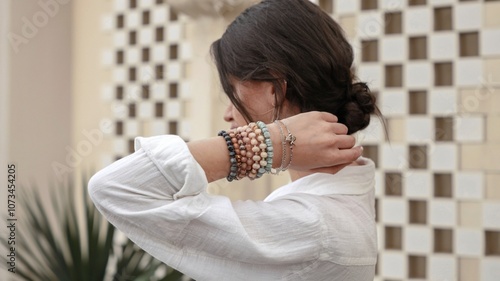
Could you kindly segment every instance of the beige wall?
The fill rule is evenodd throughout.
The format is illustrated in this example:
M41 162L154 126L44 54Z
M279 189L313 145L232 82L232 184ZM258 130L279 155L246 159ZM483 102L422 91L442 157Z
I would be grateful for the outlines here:
M50 9L54 12L50 16L36 1L10 1L10 24L9 33L12 39L17 35L20 41L12 41L8 48L10 62L9 67L9 74L8 105L9 109L8 120L9 127L7 135L9 139L8 154L8 160L18 164L19 184L26 184L30 182L36 182L41 185L45 185L55 177L51 167L53 162L59 162L64 163L66 155L65 147L71 144L71 67L71 3L62 5L58 3Z
M110 149L106 136L110 128L107 124L101 122L104 116L111 116L112 105L101 102L101 86L110 80L111 70L103 67L101 63L102 50L109 46L112 38L101 29L101 18L103 11L107 10L112 1L105 1L93 0L89 1L75 0L73 4L72 31L72 48L73 52L72 61L73 84L72 89L73 98L72 125L73 148L77 151L81 159L78 164L84 176L100 168L102 160L99 156ZM85 147L90 147L89 152Z
M6 163L16 163L16 181L17 199L19 200L20 189L32 186L43 189L52 184L59 184L51 165L56 162L65 163L66 153L65 146L71 146L71 52L71 2L60 0L45 6L37 1L2 1L0 8L0 30L1 34L0 59L1 63L0 77L1 117L0 127L1 181L6 184ZM0 279L5 280L16 276L1 270ZM17 202L16 217L22 220L23 211ZM6 189L2 187L0 199L5 202ZM6 233L3 226L1 236ZM8 210L2 210L2 216Z

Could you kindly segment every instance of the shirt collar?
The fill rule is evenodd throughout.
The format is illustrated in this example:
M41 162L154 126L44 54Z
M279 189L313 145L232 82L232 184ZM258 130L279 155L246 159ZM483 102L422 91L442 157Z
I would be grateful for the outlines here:
M375 180L375 166L372 160L362 157L360 157L357 161L359 165L348 166L341 170L336 174L318 173L313 174L303 177L280 188L271 193L264 201L270 201L282 196L293 193L303 193L319 195L337 194L340 195L359 195L367 192L374 188Z

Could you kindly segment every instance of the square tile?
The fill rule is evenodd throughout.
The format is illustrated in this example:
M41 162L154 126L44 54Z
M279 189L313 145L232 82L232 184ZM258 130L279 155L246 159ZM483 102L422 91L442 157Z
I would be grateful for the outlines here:
M403 169L408 166L408 160L406 159L407 155L407 146L402 144L398 144L392 143L394 144L381 144L381 159L382 159L381 163L381 167L387 170L394 169L398 170Z
M351 38L356 38L358 29L357 24L357 16L353 15L343 15L339 17L339 22L342 27L346 33L347 37L353 39Z
M455 32L445 32L443 33L435 33L428 37L429 43L429 55L432 60L440 60L447 59L445 60L453 59L457 56L458 52L457 43L457 38Z
M459 107L460 112L469 113L494 113L492 114L500 113L500 107L496 106L496 104L500 104L500 90L492 87L488 87L486 88L464 89L460 91L459 102L461 106Z
M403 65L399 64L387 64L384 69L385 73L385 87L388 88L396 88L403 87L404 82L403 80L404 74L404 70Z
M401 34L403 31L403 22L402 24L403 19L402 18L403 16L401 11L397 11L393 10L390 11L386 10L384 14L384 28L385 34Z
M484 240L484 236L482 230L478 229L462 228L458 228L455 232L456 239L455 240L455 244L456 254L460 256L473 257L481 257L484 251L483 248Z
M423 256L413 255L409 255L408 258L408 278L412 279L415 278L425 279L427 276L427 257L422 255Z
M431 30L432 17L431 12L427 7L421 7L423 8L417 7L419 8L405 9L404 25L404 29L406 34L412 34L410 35L419 34L429 34Z
M120 31L116 30L112 32L113 46L118 47L125 47L127 44L127 33L124 31Z
M124 104L120 102L114 102L113 104L112 102L111 108L113 115L114 118L118 119L122 119L127 118L127 106Z
M140 60L140 53L138 48L134 47L129 47L126 49L125 56L125 60L126 64L138 64Z
M483 208L482 212L483 216L483 226L486 228L495 229L500 230L500 202L487 202L483 203Z
M404 232L404 248L406 252L414 254L428 254L432 252L432 233L431 229L425 226L406 226Z
M407 39L402 36L393 36L389 37L383 37L380 39L381 51L381 60L385 62L397 62L404 61L408 56L406 52L408 48L407 45Z
M426 117L420 117L414 116L407 118L407 134L406 139L412 143L426 143L432 141L433 137L434 128L433 119Z
M487 83L491 85L496 85L500 84L500 58L485 58L483 59L484 67L483 73L485 77L483 82L481 83Z
M479 54L479 32L475 31L473 32L463 32L459 34L459 53L460 57L471 57L478 56Z
M127 5L128 0L114 0L113 3L113 9L117 11L122 11L126 10L128 6Z
M405 78L407 88L412 89L424 89L432 85L432 64L425 62L411 62L406 65Z
M472 172L460 171L455 174L455 197L458 199L471 200L476 200L483 199L484 193L485 182L484 177L484 172Z
M381 12L375 11L366 12L359 14L358 19L358 26L357 35L360 39L375 38L379 37L383 33L384 23L383 17ZM357 1L343 0L350 2L359 2Z
M481 280L480 278L481 274L480 265L480 259L478 258L459 258L459 266L458 268L459 272L460 280Z
M406 119L404 118L389 118L387 121L389 140L393 142L405 142L406 140Z
M126 15L126 17L125 26L130 29L137 28L140 26L140 16L138 12L136 11L130 11L130 9Z
M500 259L498 258L484 258L481 262L481 280L484 281L496 281L498 280L498 276L500 276Z
M484 117L479 115L464 115L455 117L455 127L454 125L455 133L455 140L462 142L483 142L485 138L485 134L484 130L485 126L484 121Z
M335 13L342 14L349 14L358 12L360 9L360 5L359 1L341 0L337 0L335 1L334 2L334 9Z
M380 207L381 213L381 221L387 224L405 224L407 221L407 205L404 199L394 198L384 198L382 202Z
M151 29L149 28L143 28L139 30L139 44L146 45L152 44L153 42L153 33Z
M426 171L421 171L411 170L413 171L408 171L403 174L404 182L403 181L404 186L405 194L407 198L418 199L426 199L431 197L432 189L431 191L432 183L432 178L430 173Z
M444 254L448 253L450 254L454 252L454 248L453 243L454 239L454 235L453 229L449 228L443 228L439 227L433 229L434 238L433 242L433 247L434 253L444 253Z
M389 116L399 116L408 114L408 96L406 92L402 90L386 90L380 94L380 108L384 115Z
M100 27L102 31L106 32L113 31L113 30L115 26L115 22L113 16L109 14L104 14L106 15L102 15L100 19Z
M458 203L459 209L459 226L469 228L482 228L482 207L480 202L470 202L462 201Z
M457 147L453 144L448 144L442 143L444 144L435 144L431 146L429 154L430 160L430 169L437 171L443 170L441 171L448 171L455 170L457 166Z
M438 199L429 202L429 224L434 226L445 227L452 227L456 225L457 222L456 213L457 215L456 204L453 200Z
M453 30L453 7L451 6L445 6L443 7L435 7L434 10L434 30L437 31L442 31ZM439 4L444 4L444 1L440 0L439 0Z
M112 71L112 81L116 83L122 83L126 82L127 76L127 74L126 69L122 67L118 68L119 67L114 67Z
M123 155L128 154L127 151L127 142L125 139L121 138L115 138L113 141L113 153L117 154L121 154Z
M498 17L498 13L500 12L500 3L496 1L492 1L488 2L483 3L483 27L491 27L495 28L496 27L500 27L500 17Z
M437 62L435 63L434 64L434 85L437 86L453 86L454 73L453 62Z
M481 32L480 41L481 55L486 56L495 55L499 55L500 53L500 48L497 47L500 46L500 29L491 29L489 30L484 30Z
M152 24L158 25L165 24L166 21L167 23L167 18L168 12L166 7L164 6L158 6L151 10L152 12Z
M434 136L435 141L453 141L454 139L454 119L451 117L435 117L434 120L435 129Z
M476 59L470 58L472 59L465 59L457 60L454 65L455 65L455 78L454 80L457 86L474 86L476 87L481 84L483 77L483 64L481 59Z
M428 102L427 95L427 91L419 90L415 90L413 91L409 91L409 111L410 115L418 114L419 115L423 115L427 113Z
M181 118L182 116L182 104L178 101L170 101L166 103L166 106L167 118L171 119L176 118Z
M486 176L486 197L487 199L500 200L500 173L487 173Z
M176 80L183 78L182 67L181 63L177 62L170 62L167 66L167 74L168 72L167 78L169 81Z
M454 11L454 22L455 30L480 30L482 26L482 9L483 3L461 3L460 5L456 5Z
M401 10L405 8L407 4L406 5L407 0L377 0L379 1L379 5L381 9L386 10L396 11Z
M423 200L409 200L408 205L409 203L409 223L412 224L417 224L424 225L426 224L428 220L427 211L427 201Z
M381 275L387 278L405 279L407 276L407 259L405 253L387 252L382 252L380 256L381 265L380 270Z
M427 276L428 280L457 280L457 259L452 256L439 256L430 256L428 260L428 274Z
M180 59L183 60L187 60L191 59L192 55L192 47L190 43L182 42L184 43L181 43L179 48L180 54Z
M393 250L402 250L403 248L403 241L402 243L403 237L403 228L399 226L385 226L384 229L384 239L385 241L383 245L384 245L384 249Z
M140 102L138 108L138 118L143 119L148 119L153 118L154 114L153 115L154 109L154 105L150 102Z
M152 122L152 134L154 135L158 135L167 134L167 127L164 121L162 120L155 120L153 121Z
M463 144L461 148L462 161L462 165L464 168L475 169L483 169L487 171L494 171L496 172L500 170L500 161L497 160L500 159L500 144L492 143L493 144L488 143L480 145L468 144Z
M100 88L100 96L101 100L105 102L109 102L113 101L114 97L114 89L112 85L110 84L102 84Z
M428 50L427 43L427 37L425 36L415 36L409 38L409 59L412 60L420 60L427 59L428 55L426 54L428 53L427 48Z
M429 113L437 115L446 115L453 114L457 112L457 93L455 89L450 88L448 89L434 89L429 92Z
M152 58L153 62L164 62L166 59L167 61L167 50L165 46L163 45L154 45L152 48Z

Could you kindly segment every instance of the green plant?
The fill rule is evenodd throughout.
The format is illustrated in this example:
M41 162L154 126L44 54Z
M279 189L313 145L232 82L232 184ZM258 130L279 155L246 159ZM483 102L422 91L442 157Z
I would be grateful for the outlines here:
M114 241L118 232L96 209L87 193L87 180L83 180L82 187L78 189L75 184L70 183L57 188L51 188L49 194L43 195L36 189L28 191L22 188L17 196L17 209L23 211L23 216L18 220L19 224L16 231L16 264L15 275L23 280L44 281L102 281L106 280L121 281L175 281L182 280L183 276L180 272L168 267L148 254L128 239L119 245ZM1 242L2 248L9 248L7 241L3 236ZM159 270L164 272L164 276L158 278L156 274ZM6 265L6 255L3 255L2 265Z

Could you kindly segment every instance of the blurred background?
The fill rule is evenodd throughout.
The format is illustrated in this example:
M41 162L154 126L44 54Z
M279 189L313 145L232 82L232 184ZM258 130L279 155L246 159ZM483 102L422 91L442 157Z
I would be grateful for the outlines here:
M358 142L365 146L365 156L372 158L377 165L377 215L380 252L376 280L500 280L500 0L315 0L317 4L342 25L355 51L355 69L360 80L367 82L376 95L388 129L388 141L379 120L375 118L367 129L357 134ZM132 152L134 137L177 133L187 141L213 136L221 129L229 127L221 118L227 102L209 54L210 43L222 35L225 28L239 12L256 0L63 0L15 1L7 0L0 2L0 119L1 202L7 202L9 165L15 164L17 199L21 189L38 189L44 194L55 192L50 188L62 185L82 186L93 172ZM288 180L286 175L264 177L256 182L244 181L229 184L223 180L212 184L209 192L237 199L261 199ZM2 281L16 276L1 269ZM23 221L23 210L17 205L17 218ZM1 207L2 218L7 216L8 207ZM3 237L8 237L8 228L1 226Z

